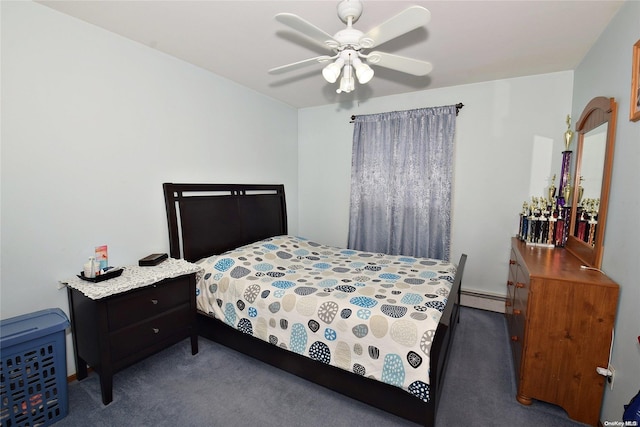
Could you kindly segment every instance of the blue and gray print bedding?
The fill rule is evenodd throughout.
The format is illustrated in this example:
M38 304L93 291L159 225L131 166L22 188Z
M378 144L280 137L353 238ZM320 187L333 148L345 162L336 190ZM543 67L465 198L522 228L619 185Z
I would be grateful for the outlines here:
M207 313L241 331L288 350L328 364L402 388L424 401L429 401L429 354L432 341L451 288L456 268L452 263L433 259L395 256L324 246L302 238L290 236L277 236L199 261L205 271L197 287L197 304L200 311Z

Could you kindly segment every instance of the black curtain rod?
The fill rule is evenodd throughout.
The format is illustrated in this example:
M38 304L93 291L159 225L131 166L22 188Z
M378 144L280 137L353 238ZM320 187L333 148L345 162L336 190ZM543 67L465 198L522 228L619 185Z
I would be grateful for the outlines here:
M464 104L462 103L458 103L455 105L456 109L456 116L458 115L460 110L464 107ZM354 123L356 116L352 114L350 123Z

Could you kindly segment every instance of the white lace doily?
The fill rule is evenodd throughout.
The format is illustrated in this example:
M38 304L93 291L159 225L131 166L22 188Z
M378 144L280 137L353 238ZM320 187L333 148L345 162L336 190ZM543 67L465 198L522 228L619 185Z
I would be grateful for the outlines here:
M196 272L196 280L199 280L203 269L199 266L181 259L169 258L156 266L141 267L134 265L124 267L123 273L120 276L100 282L90 282L76 277L60 282L81 292L86 296L95 300L149 285L169 278L173 278Z

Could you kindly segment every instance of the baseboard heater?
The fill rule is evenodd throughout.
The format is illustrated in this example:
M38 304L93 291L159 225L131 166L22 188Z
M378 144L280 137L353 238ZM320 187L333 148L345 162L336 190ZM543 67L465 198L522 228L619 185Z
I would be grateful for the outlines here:
M505 296L491 294L468 290L461 289L461 305L469 307L504 313L506 298Z

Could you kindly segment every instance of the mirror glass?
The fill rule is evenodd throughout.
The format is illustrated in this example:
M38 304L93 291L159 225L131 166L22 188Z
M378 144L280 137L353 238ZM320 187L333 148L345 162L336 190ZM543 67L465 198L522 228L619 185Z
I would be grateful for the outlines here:
M584 139L582 143L582 164L580 168L580 174L577 178L579 183L578 186L578 208L582 207L583 212L591 210L591 216L597 216L598 212L594 208L600 205L600 194L602 191L602 174L604 171L604 158L607 146L607 123L605 123L584 134Z
M603 250L603 246L610 185L615 134L616 104L614 98L597 97L590 101L576 124L576 130L578 134L578 145L575 165L571 211L571 220L570 233L566 245L567 249L588 265L596 268L600 268Z
M586 199L600 199L606 146L607 128L607 122L586 133L584 137L582 156L582 163L579 180L579 185L583 190L582 198L579 198L578 203Z

